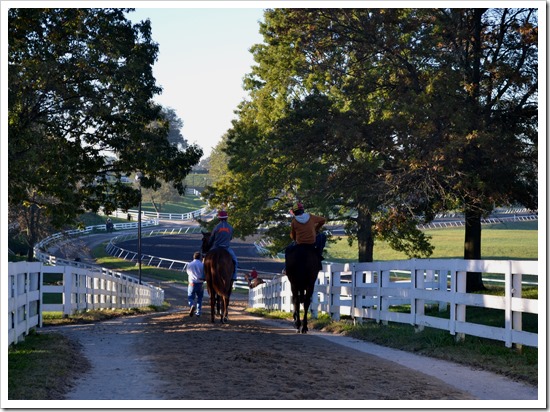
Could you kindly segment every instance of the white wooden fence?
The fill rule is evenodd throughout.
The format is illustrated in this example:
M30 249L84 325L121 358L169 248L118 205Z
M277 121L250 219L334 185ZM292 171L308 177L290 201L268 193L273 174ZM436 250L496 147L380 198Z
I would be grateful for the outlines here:
M71 260L59 258L48 253L48 249L55 245L79 236L88 234L96 230L106 230L106 225L98 225L79 230L73 230L54 234L36 245L34 251L35 258L42 262L20 262L8 264L8 344L20 342L32 327L42 327L42 311L62 312L65 316L80 311L99 309L119 309L162 305L164 301L164 290L146 283L140 284L138 279L115 271ZM137 223L114 224L116 229L137 229ZM60 303L44 303L44 294L49 294L50 299L54 296ZM158 221L142 221L142 226L158 225ZM52 276L57 279L53 284L47 280Z
M317 279L311 307L312 316L317 317L318 313L329 313L334 320L339 320L341 315L348 315L357 322L370 318L383 323L390 321L410 324L420 329L426 326L446 330L461 340L465 334L503 341L507 347L517 344L538 347L538 333L522 331L522 313L538 314L538 300L522 298L522 275L538 275L538 261L514 261L435 259L410 259L412 260L349 264L325 264ZM285 275L268 282L249 291L249 307L262 308L292 312L290 283ZM478 272L504 275L505 296L466 293L466 272ZM504 311L504 323L500 328L468 322L466 315L466 306L498 309ZM425 313L426 306L438 306L440 311L450 310L450 318L431 316ZM392 306L410 305L410 312L404 313L390 310ZM396 271L410 273L410 281L395 276Z
M27 334L31 328L42 326L42 312L47 311L61 312L65 315L69 315L79 311L98 309L117 309L143 307L154 305L161 306L164 301L164 291L157 287L139 283L135 278L103 268L89 268L65 266L52 266L39 262L19 262L8 264L8 311L9 315L8 328L9 344L18 342ZM48 295L58 297L59 303L44 303L44 296ZM48 281L47 277L53 277L54 281Z

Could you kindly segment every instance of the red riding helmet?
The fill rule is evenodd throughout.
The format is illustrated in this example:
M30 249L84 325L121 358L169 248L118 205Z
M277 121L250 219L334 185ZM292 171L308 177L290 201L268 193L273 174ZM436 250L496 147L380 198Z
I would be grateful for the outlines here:
M227 219L228 217L228 215L226 211L222 210L218 212L218 219Z

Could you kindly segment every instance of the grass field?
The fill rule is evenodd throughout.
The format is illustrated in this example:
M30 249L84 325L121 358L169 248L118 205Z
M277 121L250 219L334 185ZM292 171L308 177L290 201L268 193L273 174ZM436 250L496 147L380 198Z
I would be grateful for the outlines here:
M185 196L181 201L177 202L169 202L164 204L161 209L160 213L175 213L182 214L187 213L198 210L202 208L206 205L201 199L195 196ZM155 212L156 210L151 202L142 202L142 210Z
M523 259L534 260L538 259L538 222L522 222L482 226L482 259ZM463 258L464 228L449 228L447 229L438 229L426 230L425 233L432 237L431 242L435 247L434 254L429 258ZM347 237L343 236L334 243L327 243L327 260L337 262L350 262L357 261L357 242L350 247L347 242ZM374 259L378 261L409 259L404 253L394 251L384 242L376 241L374 248Z

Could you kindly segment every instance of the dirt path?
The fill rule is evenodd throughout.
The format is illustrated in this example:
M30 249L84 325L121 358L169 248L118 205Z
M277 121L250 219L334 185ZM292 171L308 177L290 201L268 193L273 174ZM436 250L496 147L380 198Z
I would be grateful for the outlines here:
M53 328L80 342L92 368L79 379L67 395L66 400L95 400L91 404L87 401L83 406L127 407L127 402L111 401L136 400L135 407L233 407L260 400L271 400L271 403L255 403L259 407L304 407L295 400L308 400L307 406L332 407L373 407L377 403L364 403L359 400L398 401L396 405L411 407L407 400L454 400L453 407L457 407L456 400L481 399L537 399L537 389L512 382L492 374L482 373L440 361L419 357L413 363L414 355L385 348L384 355L375 356L343 336L320 336L316 332L306 335L296 334L290 322L268 321L247 315L243 298L232 300L229 325L210 324L209 309L205 308L202 317L189 317L184 306L186 288L164 283L165 297L172 306L171 312L118 319L91 325L66 326Z
M247 315L243 298L232 301L229 325L210 324L208 307L200 318L188 316L186 308L181 305L185 292L185 288L162 285L173 308L171 312L117 319L90 325L67 326L53 328L80 342L92 368L79 379L67 396L66 400L94 400L93 406L113 405L111 400L138 400L132 405L159 408L159 399L171 407L205 406L226 407L261 400L272 400L268 407L279 407L286 402L305 400L320 402L318 406L349 407L369 407L359 400L397 401L410 400L453 400L456 408L456 400L481 399L537 399L537 390L492 374L473 370L444 362L416 356L399 351L377 347L381 357L366 353L350 339L340 336L320 336L316 332L306 335L296 334L289 321L268 321Z

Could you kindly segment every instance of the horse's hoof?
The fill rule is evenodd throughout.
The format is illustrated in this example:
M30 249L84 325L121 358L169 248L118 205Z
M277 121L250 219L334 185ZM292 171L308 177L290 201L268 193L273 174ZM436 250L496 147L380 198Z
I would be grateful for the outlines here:
M223 317L221 320L223 324L227 323L229 322L227 317Z

